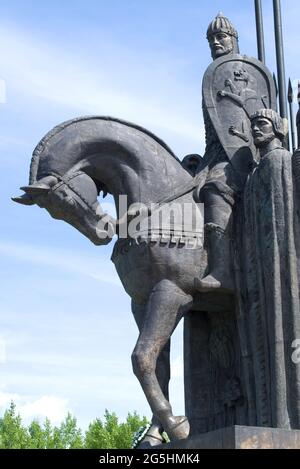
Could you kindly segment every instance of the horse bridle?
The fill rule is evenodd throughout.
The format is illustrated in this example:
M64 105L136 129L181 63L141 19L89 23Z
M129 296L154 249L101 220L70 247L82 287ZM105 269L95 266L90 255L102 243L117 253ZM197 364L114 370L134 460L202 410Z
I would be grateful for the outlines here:
M62 176L57 173L53 172L52 172L48 174L58 179L58 183L57 183L49 189L53 192L60 188L63 185L65 185L75 193L79 198L90 210L94 211L94 207L87 201L83 194L79 192L72 182L75 178L81 175L88 175L83 171L78 171L65 175Z
M59 182L54 185L51 189L53 192L63 185L65 185L69 188L79 197L81 201L85 203L90 210L94 211L94 207L85 199L84 195L79 192L74 186L71 181L82 174L87 175L84 171L78 171L62 176L54 172L48 173L58 179ZM156 206L160 207L161 205L169 203L191 192L197 188L200 184L204 182L197 176L192 179L189 183L182 186L178 186L171 196L164 197L159 201L157 202ZM115 220L116 224L124 223L124 216L119 219ZM146 206L149 212L151 206Z

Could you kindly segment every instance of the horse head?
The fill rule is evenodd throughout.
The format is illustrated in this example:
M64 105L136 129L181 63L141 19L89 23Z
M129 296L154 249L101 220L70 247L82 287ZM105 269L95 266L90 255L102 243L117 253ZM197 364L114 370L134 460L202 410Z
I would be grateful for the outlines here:
M82 171L70 171L63 176L52 174L44 177L32 184L21 188L25 193L20 197L13 198L13 201L26 205L31 205L36 204L40 207L46 209L53 218L65 221L74 227L83 234L96 245L108 244L115 233L113 220L103 211L98 200L99 187L89 175Z
M34 151L31 163L29 185L21 188L25 193L20 197L13 198L14 201L26 205L36 204L46 209L53 218L63 220L77 229L96 245L108 244L115 233L116 227L128 223L133 216L130 210L140 204L158 203L174 193L174 188L184 187L190 184L192 177L182 166L180 162L164 142L147 130L133 124L113 118L95 116L75 119L61 124L49 132L39 143ZM121 220L116 221L104 213L97 198L101 191L110 193L114 198L118 215ZM126 196L126 207L120 207L120 198Z

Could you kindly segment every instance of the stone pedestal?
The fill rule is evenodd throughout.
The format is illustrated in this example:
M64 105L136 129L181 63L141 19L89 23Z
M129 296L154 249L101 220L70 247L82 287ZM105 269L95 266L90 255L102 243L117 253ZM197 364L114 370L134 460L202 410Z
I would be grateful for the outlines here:
M286 430L273 428L237 426L233 426L206 433L192 436L187 439L159 446L160 449L245 449L300 449L300 430Z
M239 333L237 328L234 298L215 294L212 298L207 293L205 297L207 302L206 306L210 313L199 311L192 311L185 317L184 326L184 377L185 399L185 412L190 424L190 436L197 435L237 425L241 426L253 424L248 418L243 379L241 353L239 342Z

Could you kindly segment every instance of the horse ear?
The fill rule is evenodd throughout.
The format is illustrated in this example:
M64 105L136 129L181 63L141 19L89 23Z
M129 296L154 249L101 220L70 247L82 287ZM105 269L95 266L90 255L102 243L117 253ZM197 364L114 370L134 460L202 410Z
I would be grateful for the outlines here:
M48 193L50 189L50 186L43 183L37 183L37 184L26 186L21 187L20 189L24 191L26 194L33 195L40 195Z
M41 179L35 183L30 185L19 188L26 193L21 196L12 198L13 201L24 205L35 205L35 197L43 195L47 195L50 190L58 181L57 177L50 175L52 176L47 176Z
M25 205L34 205L35 203L33 199L28 194L24 194L21 196L11 198L11 200L17 203L19 203Z
M51 188L52 187L57 184L58 180L56 177L51 175L52 176L47 176L41 179L35 183L30 185L21 187L20 189L24 191L25 193L33 196L36 195L40 195L47 194Z

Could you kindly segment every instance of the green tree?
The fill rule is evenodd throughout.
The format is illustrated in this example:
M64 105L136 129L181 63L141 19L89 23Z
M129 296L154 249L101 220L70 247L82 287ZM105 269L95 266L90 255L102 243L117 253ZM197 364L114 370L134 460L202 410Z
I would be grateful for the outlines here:
M142 426L147 424L147 420L145 417L141 418L138 416L136 412L127 415L126 423L118 423L118 418L115 413L111 413L106 409L103 422L98 418L90 424L85 437L85 447L91 449L123 449L131 447L132 439L135 432Z
M5 411L3 418L0 419L0 448L5 449L21 449L25 448L36 449L67 449L84 448L107 449L113 448L120 449L130 448L134 433L142 426L147 425L146 417L140 418L136 412L128 414L125 423L119 423L118 418L115 413L106 410L103 421L98 418L90 424L84 439L81 431L77 426L76 418L69 413L61 424L56 427L52 427L51 422L47 418L43 424L34 419L26 429L22 424L21 416L17 414L15 404L12 402L8 410Z
M38 421L35 420L29 425L28 430L30 436L29 443L29 448L36 449L45 449L46 447L45 437L43 429L41 426Z
M0 427L0 440L1 448L12 449L19 449L28 448L30 443L30 437L29 433L26 428L23 427L20 415L16 413L16 406L12 401L9 408L9 409L5 411Z
M43 425L43 433L45 444L45 449L52 449L54 448L54 444L53 431L50 420L47 417Z
M30 444L29 448L36 449L51 449L55 448L54 433L50 420L47 417L42 425L37 421L34 420L28 427L30 438L29 444Z
M69 412L65 419L61 424L59 428L55 427L53 432L54 448L69 449L83 448L83 440L81 430L77 426L77 421L75 417L74 418Z

